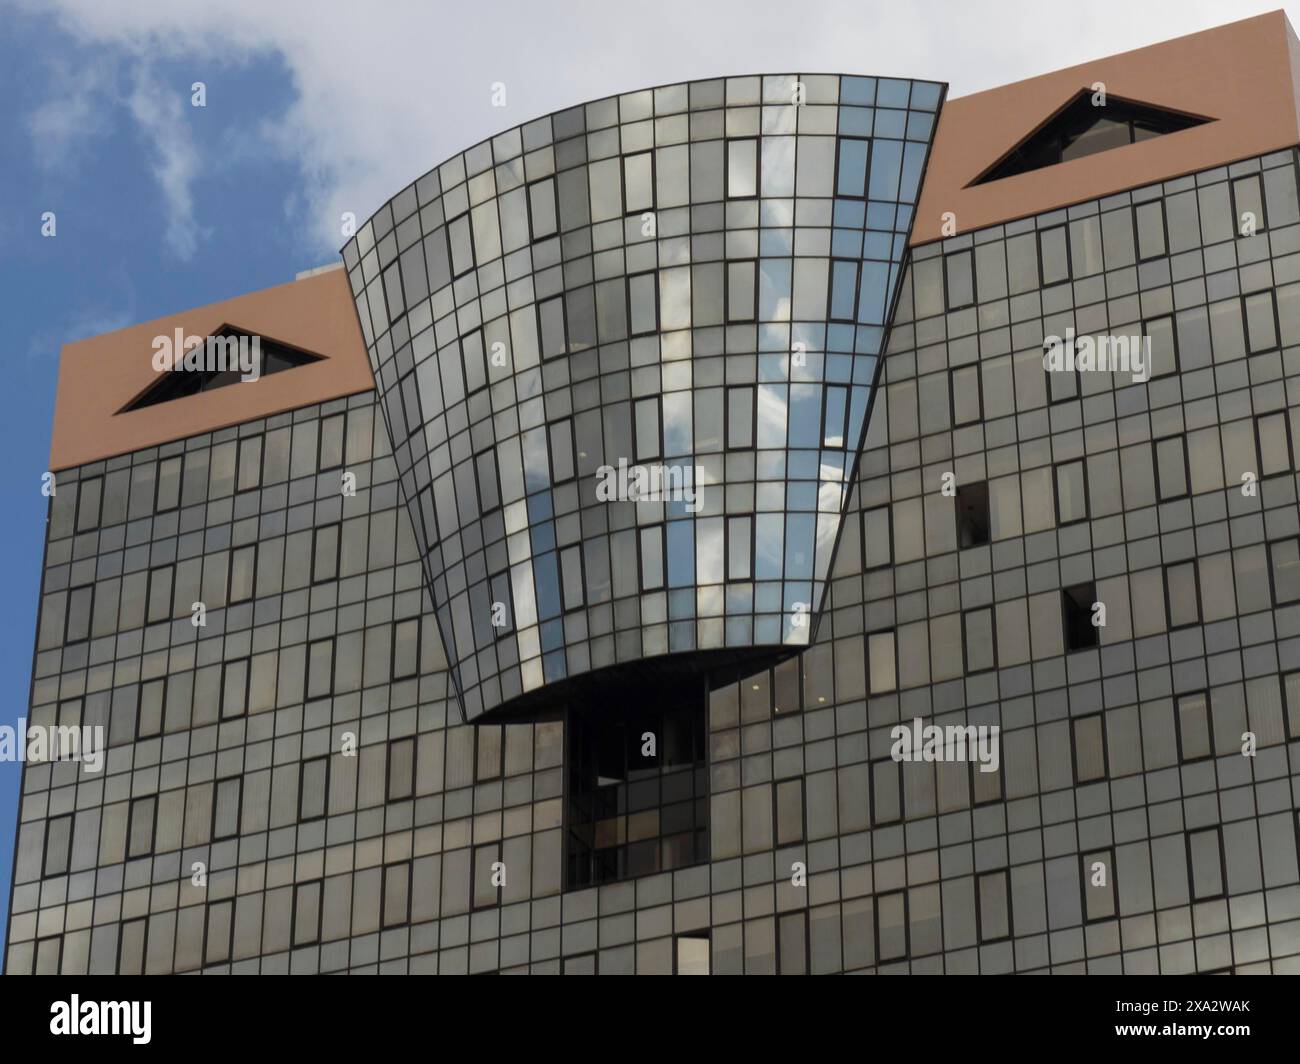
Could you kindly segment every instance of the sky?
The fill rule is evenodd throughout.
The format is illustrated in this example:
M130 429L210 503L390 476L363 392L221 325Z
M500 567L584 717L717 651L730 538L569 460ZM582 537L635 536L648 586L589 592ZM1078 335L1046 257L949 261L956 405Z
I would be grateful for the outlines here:
M955 97L1276 9L1278 4L1218 0L891 0L594 0L520 0L357 3L353 0L0 0L0 282L0 300L11 336L0 352L9 376L0 448L0 723L15 726L28 707L46 505L40 489L47 460L61 344L290 280L296 272L337 260L344 211L363 221L383 202L442 160L506 128L589 99L676 81L743 73L828 71L948 81ZM0 938L7 915L21 765L0 761ZM505 85L505 107L491 105L495 83ZM193 107L194 83L203 82L206 106ZM45 212L54 212L54 236L41 235ZM1300 25L1300 2L1289 13Z

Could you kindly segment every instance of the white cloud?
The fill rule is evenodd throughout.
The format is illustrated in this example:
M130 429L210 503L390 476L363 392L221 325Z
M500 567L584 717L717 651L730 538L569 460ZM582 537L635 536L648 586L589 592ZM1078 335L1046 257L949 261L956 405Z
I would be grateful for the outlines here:
M172 242L179 251L197 239L191 190L196 169L180 122L146 86L150 61L162 57L193 64L194 79L207 82L209 110L223 107L223 88L238 62L256 55L280 57L292 80L294 101L284 112L265 116L247 132L301 167L302 185L286 206L303 230L304 255L324 259L342 243L338 216L347 209L364 219L389 197L443 159L507 127L591 98L679 80L751 72L822 71L923 77L950 81L952 95L960 95L1270 10L1276 4L1249 0L1094 0L1078 5L1012 0L980 4L964 0L663 0L647 5L598 0L551 5L528 0L428 4L405 0L377 5L219 0L184 6L171 0L138 0L126 6L98 0L55 0L42 6L77 40L118 54L135 73L132 113L156 148L156 174L173 219ZM79 128L83 105L74 100L46 105L44 126ZM495 80L507 83L509 107L491 108L488 91Z

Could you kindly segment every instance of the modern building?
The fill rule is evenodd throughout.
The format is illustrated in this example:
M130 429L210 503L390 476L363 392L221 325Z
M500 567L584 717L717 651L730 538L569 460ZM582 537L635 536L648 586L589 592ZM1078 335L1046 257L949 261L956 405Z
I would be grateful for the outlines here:
M602 99L505 131L418 177L358 228L334 270L64 347L54 422L52 484L29 724L103 730L100 766L59 746L25 764L6 960L9 973L322 972L441 973L1276 973L1300 971L1300 508L1299 40L1278 12L955 100L935 81L801 73L699 80ZM214 360L260 348L259 376ZM179 371L156 366L208 337Z

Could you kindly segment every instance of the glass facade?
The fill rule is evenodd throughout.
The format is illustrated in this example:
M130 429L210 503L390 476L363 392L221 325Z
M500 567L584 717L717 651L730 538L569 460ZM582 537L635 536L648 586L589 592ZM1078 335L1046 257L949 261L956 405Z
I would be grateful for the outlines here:
M507 131L432 170L387 203L343 250L416 538L425 556L440 629L468 720L564 678L660 655L807 645L820 607L942 92L939 83L826 75L767 75L678 84L597 101Z
M940 87L922 83L807 77L804 105L785 102L794 79L736 79L629 94L511 131L426 176L383 209L345 250L378 390L61 472L50 510L30 722L104 727L109 745L101 773L73 760L26 764L6 964L9 972L741 973L1300 972L1300 577L1300 435L1300 225L1296 151L1277 153L911 249L887 337L862 294L887 309L914 195L899 188L913 144L923 159ZM703 509L598 499L596 468L618 460L695 463ZM1044 369L1044 345L1068 335L1077 351L1098 336L1150 337L1149 375ZM897 757L898 727L999 730L978 758ZM764 668L699 651L772 648ZM801 641L790 611L803 594L818 605ZM872 193L876 159L889 154L890 195ZM637 670L604 687L596 671L614 663ZM534 690L526 719L505 703Z

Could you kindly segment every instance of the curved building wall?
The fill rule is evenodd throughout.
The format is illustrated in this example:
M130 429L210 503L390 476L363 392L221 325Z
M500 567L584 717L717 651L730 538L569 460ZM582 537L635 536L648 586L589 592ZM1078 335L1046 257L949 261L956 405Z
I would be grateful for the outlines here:
M342 251L460 701L469 719L554 682L612 665L685 652L745 653L808 644L823 596L943 86L936 83L827 75L768 75L678 84L599 100L510 129L435 168L382 207Z

